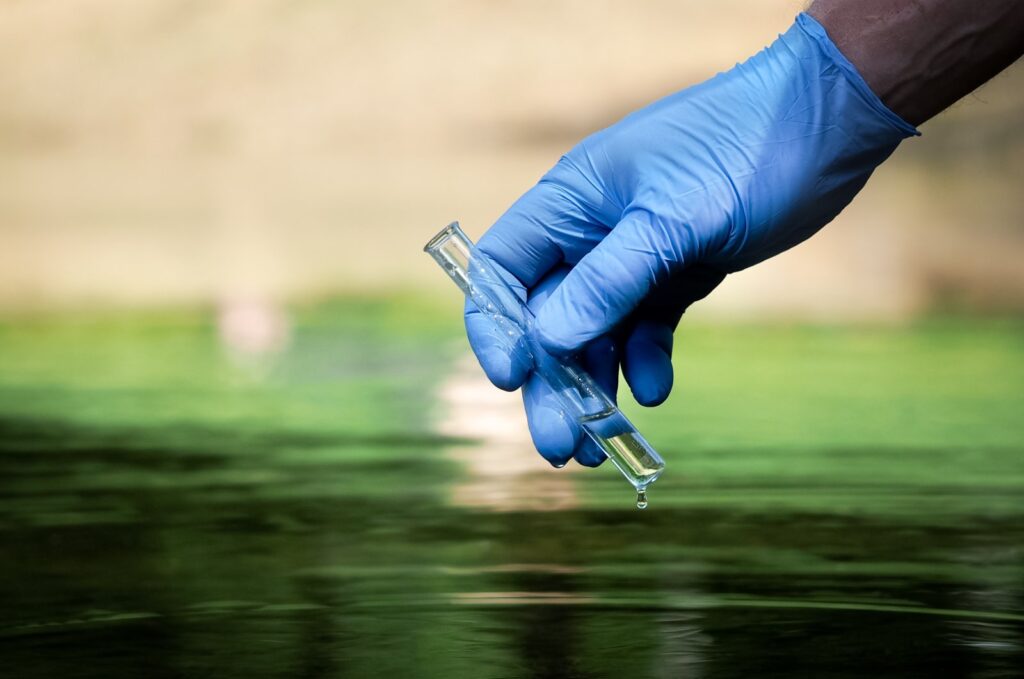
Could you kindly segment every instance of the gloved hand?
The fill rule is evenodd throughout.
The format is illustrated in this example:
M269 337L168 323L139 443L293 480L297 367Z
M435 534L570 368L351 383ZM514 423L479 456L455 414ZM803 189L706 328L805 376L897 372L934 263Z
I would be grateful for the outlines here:
M871 173L914 129L883 105L814 19L801 13L793 26L772 45L730 71L650 105L584 140L566 155L479 240L478 249L513 277L537 315L536 331L542 347L555 354L580 353L581 363L614 395L619 364L636 400L645 406L662 403L672 387L672 334L686 307L707 295L728 274L766 259L806 239L835 217L864 185ZM507 349L488 320L468 306L465 319L470 343L491 382L508 391L522 386L531 434L540 453L557 467L573 457L586 466L600 464L605 456L556 406L543 383L530 377L528 357Z

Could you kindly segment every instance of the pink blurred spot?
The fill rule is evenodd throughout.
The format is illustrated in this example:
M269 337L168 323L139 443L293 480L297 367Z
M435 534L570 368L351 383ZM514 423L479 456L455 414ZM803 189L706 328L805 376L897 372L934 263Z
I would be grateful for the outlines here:
M291 329L290 321L284 310L269 300L246 298L226 300L220 305L217 315L217 323L220 340L223 346L233 354L242 357L261 357L279 353L287 347L290 341Z

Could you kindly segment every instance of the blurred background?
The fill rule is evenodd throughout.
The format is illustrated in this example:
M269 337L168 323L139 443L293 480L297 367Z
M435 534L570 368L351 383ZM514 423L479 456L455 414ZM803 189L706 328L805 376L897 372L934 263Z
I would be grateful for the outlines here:
M729 279L690 313L677 334L676 388L666 405L645 411L623 394L624 408L669 462L643 513L614 468L551 470L532 449L518 397L487 384L461 335L461 297L420 248L453 218L476 238L574 143L644 104L731 67L784 32L802 5L788 0L535 1L95 0L2 0L0 4L0 662L21 676L151 676L698 677L1023 676L1024 661L1024 65L1018 64L922 128L923 138L906 141L837 221L804 245Z
M628 5L568 1L503 4L448 0L441 2L227 2L200 4L162 0L76 0L69 2L5 2L0 31L0 306L7 308L196 304L238 297L290 300L447 285L420 251L422 241L455 218L477 236L574 143L644 104L731 67L772 40L802 7L791 0L707 3L652 0ZM1024 309L1024 204L1018 191L1024 170L1024 70L1018 65L922 129L924 137L906 142L844 215L810 243L730 280L703 305L709 313L769 316L900 318L939 309L1013 311Z

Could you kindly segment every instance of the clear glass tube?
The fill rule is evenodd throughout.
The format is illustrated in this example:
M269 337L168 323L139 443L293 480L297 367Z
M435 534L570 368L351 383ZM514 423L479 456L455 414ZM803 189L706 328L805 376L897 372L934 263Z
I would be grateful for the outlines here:
M455 221L431 239L424 248L440 265L465 294L495 325L510 347L527 353L531 359L534 372L546 382L558 399L564 415L577 421L581 427L598 445L638 492L638 506L646 506L645 488L657 479L665 465L663 460L618 408L600 386L572 359L558 359L545 352L536 341L533 334L534 315L485 256L478 254L474 245Z

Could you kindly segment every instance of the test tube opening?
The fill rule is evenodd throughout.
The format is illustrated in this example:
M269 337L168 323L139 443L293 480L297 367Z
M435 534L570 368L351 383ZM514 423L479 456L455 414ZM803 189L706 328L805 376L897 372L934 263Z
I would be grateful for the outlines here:
M449 224L430 239L424 247L424 251L431 255L457 284L466 292L469 287L469 273L472 244L457 221Z
M431 238L424 247L425 252L431 253L444 245L445 242L458 232L462 232L458 222L455 221L450 223Z

